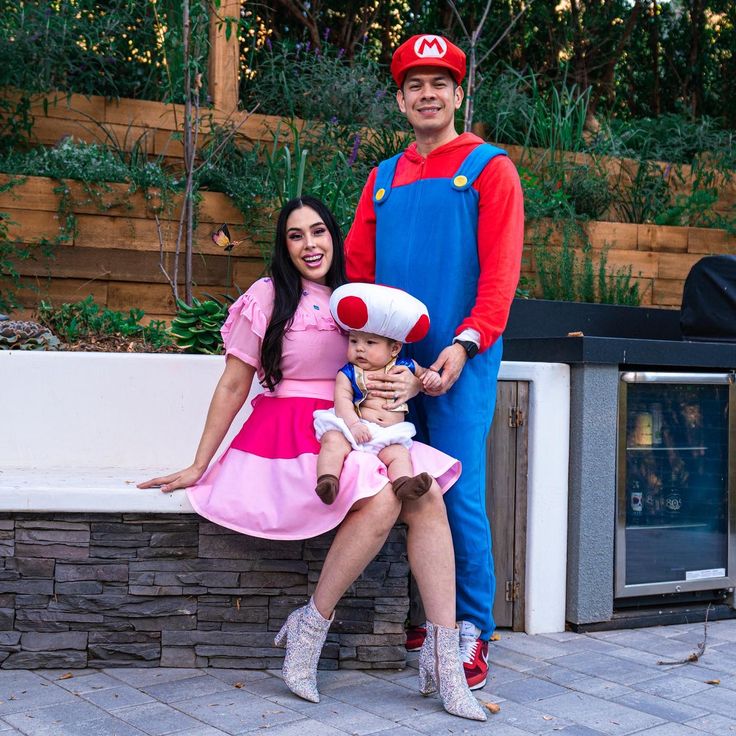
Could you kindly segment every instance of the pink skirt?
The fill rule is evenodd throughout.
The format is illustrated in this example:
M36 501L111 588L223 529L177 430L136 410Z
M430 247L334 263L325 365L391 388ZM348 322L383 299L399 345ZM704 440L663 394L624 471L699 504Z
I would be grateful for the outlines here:
M312 538L339 526L356 501L375 495L388 483L385 467L376 456L365 452L351 452L346 459L340 479L340 488L336 501L326 506L315 493L317 455L320 449L313 430L313 414L314 410L331 408L332 402L321 399L292 397L275 399L262 394L253 401L253 412L229 447L195 486L187 490L191 504L197 513L217 524L251 536L289 540ZM462 470L458 460L416 441L410 449L415 473L426 471L436 478L444 494L455 482Z

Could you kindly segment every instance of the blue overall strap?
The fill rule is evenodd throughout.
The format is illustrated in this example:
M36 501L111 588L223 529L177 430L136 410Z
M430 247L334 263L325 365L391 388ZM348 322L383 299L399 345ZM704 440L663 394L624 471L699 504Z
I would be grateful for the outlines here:
M373 199L374 205L379 205L384 203L390 195L395 171L398 161L404 153L401 152L393 157L383 161L378 165L373 194Z
M416 365L413 359L400 357L396 359L395 364L397 366L406 366L412 373L416 373Z
M358 385L355 372L355 365L348 363L341 368L339 372L344 374L350 381L353 392L353 402L357 404L361 403L365 397L362 390Z
M459 191L463 191L473 185L473 184L490 160L500 155L508 155L503 149L494 146L490 144L485 143L475 147L464 160L452 178L452 184L453 188Z

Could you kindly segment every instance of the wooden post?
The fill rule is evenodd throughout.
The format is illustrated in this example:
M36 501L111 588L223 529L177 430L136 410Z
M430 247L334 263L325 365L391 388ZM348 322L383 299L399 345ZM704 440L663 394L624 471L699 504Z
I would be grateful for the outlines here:
M237 109L239 93L239 45L238 36L241 0L221 0L218 7L217 3L212 3L210 13L209 37L210 43L209 70L209 92L214 108L219 111L230 113ZM228 26L231 31L227 39Z

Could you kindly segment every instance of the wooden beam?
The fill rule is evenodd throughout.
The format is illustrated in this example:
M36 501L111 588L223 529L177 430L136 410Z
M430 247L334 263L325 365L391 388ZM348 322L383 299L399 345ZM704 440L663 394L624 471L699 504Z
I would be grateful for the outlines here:
M213 1L210 11L209 39L210 43L209 66L209 93L215 109L229 114L237 109L239 94L239 45L238 36L241 0L221 0L218 7Z

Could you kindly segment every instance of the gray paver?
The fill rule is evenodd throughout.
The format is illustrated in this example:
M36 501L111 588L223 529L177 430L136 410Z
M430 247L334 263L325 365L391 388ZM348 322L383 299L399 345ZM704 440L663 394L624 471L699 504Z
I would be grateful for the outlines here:
M523 680L518 680L514 682L504 684L494 689L493 694L518 703L527 703L531 701L538 701L551 696L562 694L567 692L566 688L545 680L534 678L530 678Z
M230 736L262 732L274 736L415 736L419 734L492 734L496 736L609 736L736 736L736 620L709 623L707 650L698 662L677 666L658 666L655 661L693 652L702 638L703 624L582 634L567 632L536 636L507 632L491 647L491 666L487 687L475 693L481 703L499 702L501 709L484 723L461 720L446 713L436 695L425 699L418 692L417 655L411 654L405 671L338 670L318 672L321 704L313 704L295 697L285 686L278 670L261 671L220 669L128 668L20 671L0 670L0 736ZM720 680L720 685L707 684L708 680Z
M578 653L558 658L554 660L556 664L596 677L625 685L629 685L655 676L659 673L655 670L625 659L597 653L593 656L586 653Z
M638 683L636 688L652 695L672 700L687 697L701 691L713 687L702 680L684 676L678 673L672 673Z
M674 724L670 723L659 726L639 732L639 736L699 736L702 733L688 726L680 724Z
M488 721L484 722L465 720L459 728L457 718L442 712L429 714L415 718L406 724L420 733L436 736L462 733L473 734L489 733L495 736L527 736L529 732L497 720L497 715L488 714ZM384 736L385 732L382 731L374 736Z
M89 691L80 695L84 699L107 711L111 711L115 709L144 704L154 702L154 699L145 693L130 686L120 684L116 686Z
M165 704L155 702L115 710L114 715L119 718L153 736L162 736L201 726L202 722Z
M42 700L37 702L34 707L18 712L5 715L4 720L12 726L25 733L38 731L68 724L76 724L101 718L106 715L102 710L71 695L71 699L67 702L50 706Z
M239 734L258 729L270 728L305 718L302 714L294 710L259 697L240 689L233 690L185 700L174 704L177 709L229 734ZM305 703L292 694L294 702Z
M310 720L315 720L332 728L348 732L357 736L386 730L394 726L395 722L381 717L357 707L336 700L331 698L327 699L323 698L319 704L314 704L302 714L307 715Z
M27 710L35 705L40 706L74 701L74 696L62 689L57 687L41 677L31 672L6 670L8 671L0 671L0 717L4 717L8 714L20 712Z
M732 717L736 714L736 691L715 686L710 689L682 699L679 702L692 705L706 710L712 712L727 716Z
M736 720L728 717L717 714L710 714L707 716L687 721L687 725L700 731L710 734L716 734L719 736L736 733Z
M143 687L142 689L146 694L159 701L166 703L170 703L194 697L232 690L236 683L231 684L217 678L206 675L197 677L160 683ZM240 687L244 686L240 681L236 681Z
M30 723L27 730L10 733L22 733L28 736L147 736L144 732L120 720L108 715L104 715L91 720L67 723L36 724ZM8 736L6 732L2 732L3 736Z
M135 687L143 687L169 681L181 680L197 676L203 676L206 674L204 670L188 668L127 668L108 668L103 670L103 672L116 679Z
M582 693L568 693L568 694L552 697L538 703L531 703L530 707L540 709L564 719L599 730L606 734L626 734L664 723L663 719L626 706Z
M634 692L617 698L616 702L659 717L672 723L684 722L699 717L707 715L707 711L697 707L680 702L672 701L641 692Z

